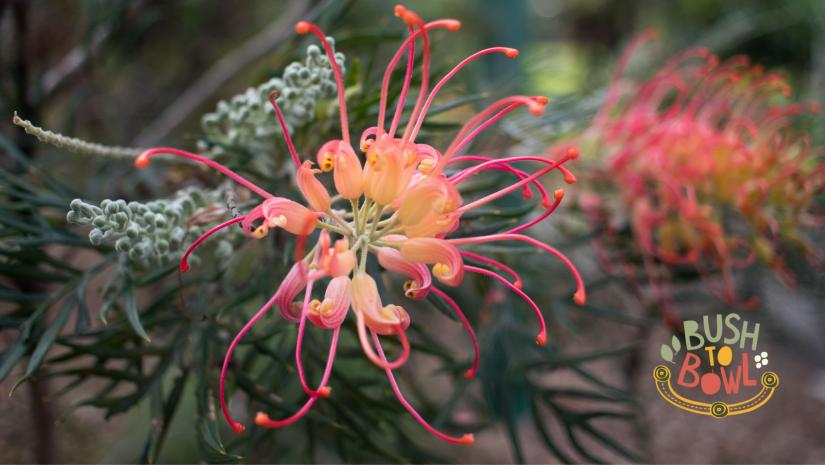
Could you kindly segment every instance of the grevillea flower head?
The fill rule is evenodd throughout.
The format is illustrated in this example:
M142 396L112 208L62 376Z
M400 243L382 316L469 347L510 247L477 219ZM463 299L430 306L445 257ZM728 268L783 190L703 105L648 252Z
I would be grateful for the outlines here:
M739 55L723 61L703 48L691 48L674 55L647 81L636 83L623 78L624 69L635 51L656 34L649 30L637 36L619 60L605 102L584 137L600 146L605 165L602 176L620 190L624 204L615 208L630 210L629 219L637 246L645 260L648 271L654 273L654 261L666 265L691 264L706 276L713 271L721 274L722 287L711 284L711 289L728 302L736 300L732 271L760 258L788 279L782 259L782 245L800 246L805 253L813 255L814 247L801 235L800 226L814 223L811 211L813 197L825 188L825 169L819 151L810 147L809 135L793 130L794 116L819 110L818 104L785 104L792 91L786 81ZM588 198L585 206L596 218L605 216L594 212L608 204L609 199ZM747 226L746 230L731 225L731 213Z
M525 301L540 322L536 343L546 344L547 333L543 315L533 300L522 291L519 275L507 265L466 249L474 245L502 241L522 241L557 256L576 278L575 302L582 304L586 297L583 283L573 264L556 249L520 233L550 215L560 203L562 196L549 197L539 179L558 170L569 183L575 179L563 165L579 155L573 148L554 160L542 155L498 158L458 154L480 133L512 111L525 107L533 114L540 114L548 99L538 96L510 96L495 102L464 125L444 152L415 140L438 91L462 68L483 55L502 54L513 59L518 53L513 48L491 47L467 57L430 89L430 34L434 29L459 30L458 20L444 19L425 23L410 10L398 5L395 10L410 32L391 60L383 76L377 125L363 131L358 144L364 159L356 153L351 142L343 80L327 38L314 23L298 22L296 32L316 36L328 55L337 84L341 137L324 143L315 155L316 166L301 157L295 148L274 95L269 97L297 172L297 184L309 207L276 196L214 161L178 149L160 148L144 151L135 164L144 168L154 155L162 153L188 158L217 170L265 199L244 215L217 226L193 244L187 254L212 233L239 222L248 237L263 238L275 227L296 235L296 261L273 296L235 336L226 354L220 380L220 400L224 416L237 432L245 428L230 415L225 396L226 371L238 342L269 309L276 304L285 320L297 323L296 362L299 381L309 399L297 412L283 420L272 420L267 413L258 413L254 423L267 428L283 427L300 419L319 398L331 395L329 381L341 328L352 310L361 346L367 358L385 372L398 400L424 428L443 440L464 445L474 442L473 434L450 436L432 427L404 397L393 375L411 356L406 332L414 319L398 302L384 302L374 278L365 269L369 254L374 254L383 268L407 278L402 289L407 298L420 301L433 292L456 312L469 334L474 350L473 361L465 376L472 378L477 370L479 353L476 336L461 308L432 281L449 286L460 286L467 272L485 275L501 283ZM527 199L538 191L544 212L534 219L500 234L451 238L463 214L512 193L522 192ZM308 320L314 326L332 332L328 358L319 386L311 387L303 371L302 348ZM463 182L486 169L512 173L514 181L503 188L466 202L458 191ZM407 66L395 112L387 122L388 88L393 69L405 54ZM421 43L421 82L405 127L400 129L407 94L410 90L417 43ZM388 337L398 339L402 350L390 361L380 341ZM330 174L336 192L330 194L321 178ZM537 170L527 173L513 164L538 164ZM464 264L465 258L482 266ZM323 296L312 293L324 289Z

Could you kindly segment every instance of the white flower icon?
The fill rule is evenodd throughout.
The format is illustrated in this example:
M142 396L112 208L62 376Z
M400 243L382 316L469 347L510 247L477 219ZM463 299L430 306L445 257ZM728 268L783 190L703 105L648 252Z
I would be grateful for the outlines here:
M763 351L761 354L758 354L754 356L754 361L756 365L756 368L759 369L763 367L768 365L768 353Z

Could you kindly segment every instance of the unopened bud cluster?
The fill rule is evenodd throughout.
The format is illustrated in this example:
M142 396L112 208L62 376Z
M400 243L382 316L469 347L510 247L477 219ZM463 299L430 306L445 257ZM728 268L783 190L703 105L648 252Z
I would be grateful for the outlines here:
M307 48L306 58L303 63L299 61L293 62L286 67L282 78L275 77L255 88L250 87L244 93L236 95L228 101L219 101L215 112L204 115L201 122L206 139L199 141L199 150L212 156L219 156L234 148L253 153L264 153L271 155L273 148L273 135L280 134L281 130L268 101L269 95L274 91L281 93L277 100L282 110L286 123L292 130L305 125L314 119L316 107L319 100L335 96L336 86L333 72L328 59L317 45L312 45ZM344 69L345 58L342 53L336 53L335 57L339 68ZM334 45L333 38L328 38L329 42Z
M179 260L183 252L180 247L202 234L206 223L212 222L212 217L226 213L218 193L196 189L189 189L178 192L173 198L156 200L146 203L131 201L104 199L99 206L75 199L70 203L67 221L79 224L90 224L95 227L89 232L89 240L93 245L112 244L119 255L126 258L128 263L140 269L169 264ZM222 235L216 244L215 253L219 259L229 258L234 250L232 239L234 233Z

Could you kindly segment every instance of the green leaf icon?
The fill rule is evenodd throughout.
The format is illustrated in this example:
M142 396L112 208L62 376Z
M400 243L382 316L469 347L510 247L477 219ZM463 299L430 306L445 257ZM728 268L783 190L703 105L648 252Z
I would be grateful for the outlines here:
M675 353L679 352L681 348L681 343L677 336L675 334L672 338L672 340L671 344Z
M668 345L664 344L663 344L660 351L660 354L663 359L668 362L673 363L673 355L674 355L672 350Z

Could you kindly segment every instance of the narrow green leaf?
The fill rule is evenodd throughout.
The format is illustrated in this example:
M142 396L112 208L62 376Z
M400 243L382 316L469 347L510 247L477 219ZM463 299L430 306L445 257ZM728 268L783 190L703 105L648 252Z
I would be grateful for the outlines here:
M51 281L64 282L72 278L64 273L52 272L40 269L36 267L29 266L19 263L0 263L0 274L10 276L12 276L17 279L26 279L36 281Z
M131 287L127 287L124 291L125 309L128 321L135 333L149 343L151 340L140 322L139 312L133 290Z
M530 410L533 422L535 428L548 450L558 458L563 463L573 463L574 461L562 451L560 447L556 443L545 426L538 403L534 397L532 403L532 407Z
M37 310L29 316L26 320L20 327L20 333L13 343L4 351L2 364L0 364L0 381L6 378L13 368L28 349L28 344L34 324L45 312L49 307L48 302L39 306Z
M594 438L609 448L613 450L627 459L634 462L640 462L641 458L636 454L624 447L617 441L608 435L593 426L589 423L584 423L581 428L588 433Z
M103 325L108 325L108 319L107 315L110 309L114 306L116 301L116 297L110 297L102 303L98 311L98 318Z
M509 394L504 394L505 404L508 404L504 410L504 418L509 440L517 463L522 464L526 462L519 435L518 424L515 417L515 413L511 407L510 409Z
M183 391L189 374L188 370L177 377L174 382L171 391L166 399L163 399L161 384L160 382L152 389L152 429L146 444L141 462L152 464L156 463L178 406L182 397Z
M47 353L62 329L65 325L74 306L74 300L68 297L64 302L55 318L43 334L33 352L26 370L25 376L31 376L38 369Z
M25 342L27 338L21 335L4 351L2 363L0 366L0 380L5 379L26 351L26 347Z
M50 294L44 293L27 293L9 289L0 289L0 301L20 303L36 302L48 298Z
M75 297L77 304L77 317L75 327L75 334L81 334L86 332L91 325L91 315L86 301L86 297L88 284L91 278L103 269L110 264L110 260L106 259L92 268L87 270L82 274L75 291Z

